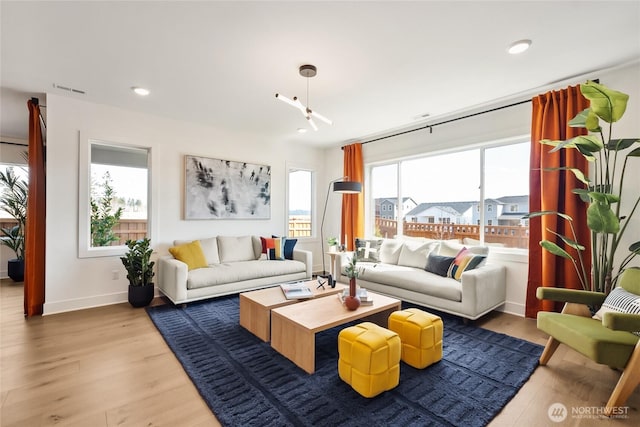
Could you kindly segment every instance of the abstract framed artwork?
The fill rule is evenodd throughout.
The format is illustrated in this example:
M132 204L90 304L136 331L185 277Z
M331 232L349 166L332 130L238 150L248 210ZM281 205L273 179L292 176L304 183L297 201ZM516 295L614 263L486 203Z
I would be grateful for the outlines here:
M184 216L186 220L199 219L270 219L270 190L271 166L187 155L185 155L185 185Z

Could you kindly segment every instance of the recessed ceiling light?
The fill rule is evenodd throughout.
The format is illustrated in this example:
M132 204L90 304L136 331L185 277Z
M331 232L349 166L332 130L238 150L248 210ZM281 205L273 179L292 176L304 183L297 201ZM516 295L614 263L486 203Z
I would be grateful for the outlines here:
M303 134L301 133L306 133L307 131L307 129L305 128L299 128L298 127L297 132Z
M523 52L527 50L531 46L532 42L531 40L527 39L523 39L512 43L506 51L510 54L518 54Z
M141 96L145 96L149 95L150 91L147 89L140 87L133 87L132 90L137 94Z

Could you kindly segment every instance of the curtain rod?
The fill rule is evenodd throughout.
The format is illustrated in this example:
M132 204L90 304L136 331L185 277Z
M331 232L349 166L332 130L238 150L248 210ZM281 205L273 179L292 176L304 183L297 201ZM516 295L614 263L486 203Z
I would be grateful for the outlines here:
M46 106L44 105L40 105L39 102L39 98L35 97L32 97L31 100L32 103L40 108L46 108ZM45 130L46 130L47 126L46 127L46 122L44 119L44 118L40 112L39 114L39 118Z
M398 136L417 131L427 129L432 133L434 127L441 125L476 116L496 111L531 102L531 98L527 100L525 100L494 108L486 110L451 119L431 124L426 125L418 128L395 133L363 142L362 141L362 145L382 140L389 138Z
M4 141L0 141L0 144L2 144L20 146L28 147L30 145L28 144L20 143ZM36 97L32 97L31 100L34 104L39 106L41 108L46 108L45 104L44 106L39 104L39 99ZM46 131L46 123L42 114L39 114L39 118L43 125Z
M28 144L12 142L4 141L0 141L0 144L14 145L19 146L23 146L28 147Z
M527 103L532 101L532 99L528 99L497 107L486 110L481 111L463 116L427 125L414 129L403 131L366 141L362 142L362 145L382 140L389 138L398 136L417 131L427 129L432 133L433 127L480 115L504 109L516 106ZM599 83L599 79L592 79L592 82ZM343 149L345 147L340 147Z

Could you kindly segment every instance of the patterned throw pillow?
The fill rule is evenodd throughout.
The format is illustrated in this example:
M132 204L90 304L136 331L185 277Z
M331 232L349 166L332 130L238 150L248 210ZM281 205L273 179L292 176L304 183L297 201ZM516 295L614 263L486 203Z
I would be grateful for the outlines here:
M261 237L262 249L262 253L266 254L266 259L271 260L284 260L284 238L265 238Z
M478 255L473 253L464 246L458 253L451 264L447 273L447 277L453 278L456 280L460 281L463 272L473 270L482 264L482 262L486 260L486 255Z
M380 239L372 240L368 240L357 238L355 240L356 260L359 262L368 262L379 263L380 261L379 254L380 256L380 249L383 241Z
M428 254L427 263L425 270L443 277L447 277L447 273L455 257L451 257L439 255L432 253Z
M640 314L640 295L634 294L622 288L614 288L605 299L600 309L594 314L593 319L602 320L605 312L615 312L633 314ZM637 331L633 334L640 336L640 331Z
M275 246L274 238L270 238L260 237L262 249L262 254L267 254L268 250L268 249L276 247Z
M293 260L293 251L295 246L297 242L297 239L288 238L282 237L284 241L284 258L289 260ZM272 235L273 238L278 238L279 236Z

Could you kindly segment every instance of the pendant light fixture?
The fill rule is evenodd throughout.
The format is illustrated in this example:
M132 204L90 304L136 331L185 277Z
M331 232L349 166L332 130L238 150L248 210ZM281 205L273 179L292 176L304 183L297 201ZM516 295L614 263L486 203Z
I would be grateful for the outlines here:
M317 132L318 128L313 119L315 118L324 122L332 126L332 121L309 108L309 79L317 74L317 68L313 65L307 64L299 67L299 74L307 79L307 106L303 105L295 95L292 100L278 93L275 94L275 97L292 106L300 110L300 111L307 120L311 127Z

